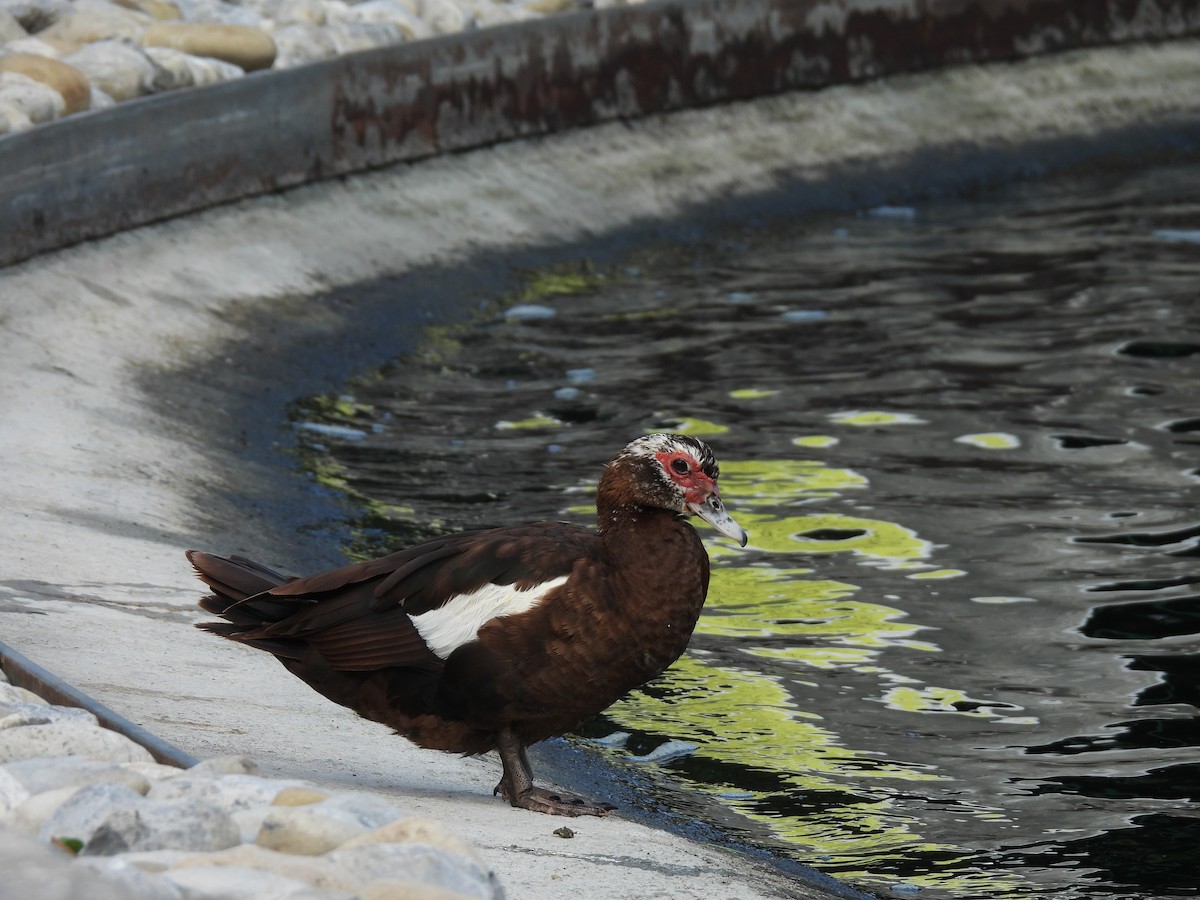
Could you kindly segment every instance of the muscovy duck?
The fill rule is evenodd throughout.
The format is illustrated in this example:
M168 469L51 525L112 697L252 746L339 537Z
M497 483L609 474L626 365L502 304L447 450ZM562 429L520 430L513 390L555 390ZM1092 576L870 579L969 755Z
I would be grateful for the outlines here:
M289 578L248 559L188 551L187 557L213 593L199 601L202 608L226 621L200 624L201 629L273 653L288 670L326 697L400 733L422 747L473 755L497 749L504 774L495 791L516 807L560 815L606 815L614 806L564 797L534 786L525 747L572 729L634 688L657 677L684 652L705 600L709 579L708 555L686 517L693 513L744 547L748 536L725 511L718 490L719 465L709 446L693 437L652 433L627 444L604 469L597 491L597 530L552 521L457 534L424 543L381 558L301 578Z

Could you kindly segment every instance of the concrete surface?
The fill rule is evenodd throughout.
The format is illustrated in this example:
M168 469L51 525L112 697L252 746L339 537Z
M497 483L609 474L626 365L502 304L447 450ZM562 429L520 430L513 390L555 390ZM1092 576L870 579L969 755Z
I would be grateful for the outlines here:
M415 302L402 333L362 337L373 312L309 296L364 279L458 265L660 223L668 230L746 211L795 211L835 204L906 202L920 196L1134 153L1194 147L1200 115L1200 45L1181 43L1091 51L989 68L969 68L686 113L629 127L619 124L395 168L232 205L51 254L0 271L0 460L0 639L137 722L199 757L246 752L268 771L381 792L414 811L446 821L480 849L515 897L817 897L824 893L733 855L622 819L567 822L511 809L491 797L498 764L421 751L319 698L265 655L212 639L190 627L199 590L181 555L188 546L253 553L286 567L327 560L330 539L281 527L278 502L333 504L270 455L247 451L264 429L286 442L281 402L323 383L327 389L358 363L373 365L414 337L414 322L463 312L470 296L441 309ZM235 414L253 404L277 410L274 421L241 422ZM570 841L552 835L564 823L577 831Z

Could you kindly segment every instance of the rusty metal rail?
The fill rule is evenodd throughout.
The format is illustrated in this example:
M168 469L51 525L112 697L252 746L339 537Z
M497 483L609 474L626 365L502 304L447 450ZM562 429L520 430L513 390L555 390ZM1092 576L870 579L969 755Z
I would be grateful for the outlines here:
M748 0L686 0L571 14L364 52L287 71L258 73L233 82L145 98L0 138L0 267L61 246L236 199L402 161L607 121L960 63L996 61L1106 43L1164 39L1200 33L1200 0Z
M161 739L38 665L5 643L0 642L0 668L12 684L30 691L53 704L81 708L95 715L102 726L125 736L146 749L158 763L189 769L200 761Z

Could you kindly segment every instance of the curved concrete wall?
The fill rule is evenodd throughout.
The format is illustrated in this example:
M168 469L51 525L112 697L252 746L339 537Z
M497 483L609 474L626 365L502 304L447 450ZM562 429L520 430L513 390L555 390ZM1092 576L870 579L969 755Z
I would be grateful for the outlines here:
M128 102L109 110L81 114L0 140L0 266L55 248L227 201L398 162L612 120L958 63L1001 60L1107 43L1176 37L1200 32L1200 0L989 0L939 3L880 0L690 0L578 13L371 51L291 70L256 74L238 81Z

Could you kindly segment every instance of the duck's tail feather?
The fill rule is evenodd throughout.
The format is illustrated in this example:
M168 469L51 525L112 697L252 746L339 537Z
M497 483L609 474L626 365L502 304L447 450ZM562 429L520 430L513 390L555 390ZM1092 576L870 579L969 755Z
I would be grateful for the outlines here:
M295 580L261 564L240 556L224 557L190 549L186 554L200 579L213 591L200 599L199 605L207 612L223 618L224 622L201 623L197 627L220 636L248 643L274 653L294 651L293 642L250 639L248 633L280 620L296 612L297 603L293 600L277 599L268 593L272 588Z

